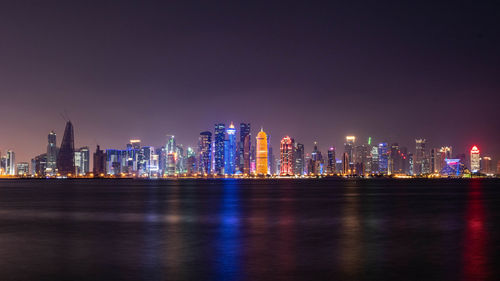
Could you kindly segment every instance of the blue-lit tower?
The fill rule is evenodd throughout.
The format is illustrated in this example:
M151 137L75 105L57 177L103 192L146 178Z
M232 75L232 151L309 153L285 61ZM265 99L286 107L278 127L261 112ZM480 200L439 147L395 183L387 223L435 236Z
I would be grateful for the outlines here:
M199 142L199 152L198 150L199 158L199 162L198 169L199 173L206 174L210 174L211 172L211 149L212 137L212 133L208 131L205 131L200 133Z
M388 148L388 144L386 143L380 143L378 146L378 153L379 159L378 163L379 173L382 174L388 174L388 163L389 157Z
M217 124L215 124L214 135L214 173L217 174L223 174L224 164L224 151L225 129L225 124L221 123Z
M225 166L224 170L225 174L227 174L231 175L236 173L236 130L232 121L229 127L226 131L227 135L227 139L225 142L225 153L224 157L225 161Z

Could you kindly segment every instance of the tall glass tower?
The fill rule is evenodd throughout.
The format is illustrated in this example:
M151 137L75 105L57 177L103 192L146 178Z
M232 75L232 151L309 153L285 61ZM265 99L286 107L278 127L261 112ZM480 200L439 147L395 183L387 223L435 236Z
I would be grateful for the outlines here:
M203 174L210 174L211 172L211 149L212 137L212 133L208 131L205 131L200 133L199 142L199 150L198 152L199 156L199 160L198 171Z
M224 164L224 151L225 129L225 124L221 123L217 124L215 124L214 135L214 162L215 160L214 166L214 170L215 174L223 174Z
M239 169L242 173L247 174L251 173L250 172L250 162L251 140L251 131L250 133L251 128L250 123L240 123L240 129L239 152L239 164L238 162Z
M66 125L61 145L57 160L57 164L58 172L59 173L64 176L75 173L74 154L74 137L73 126L70 120L66 124Z
M236 130L232 121L229 127L226 131L227 135L227 138L225 146L225 158L224 156L225 164L224 173L230 175L235 174L236 170Z
M51 131L48 136L47 155L46 168L45 173L48 175L54 175L56 171L57 167L57 154L56 133L53 131Z
M266 175L268 172L268 155L267 138L267 134L261 128L261 131L257 134L256 141L256 174L259 175Z

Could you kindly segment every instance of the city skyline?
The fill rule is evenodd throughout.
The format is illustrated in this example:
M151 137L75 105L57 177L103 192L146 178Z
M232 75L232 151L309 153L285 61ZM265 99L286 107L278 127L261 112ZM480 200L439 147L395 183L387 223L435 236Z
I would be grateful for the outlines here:
M316 141L323 152L332 145L341 146L345 135L356 135L360 140L370 136L379 141L395 141L409 147L414 138L425 138L438 145L443 144L465 149L476 143L493 155L500 155L500 133L498 129L500 83L498 79L500 39L495 10L483 5L433 3L431 10L425 2L399 4L370 2L354 4L326 2L309 5L303 2L274 3L254 1L250 3L231 2L224 5L185 2L179 3L148 2L135 5L127 2L117 6L108 1L46 1L34 6L26 2L14 1L2 4L0 11L2 42L0 64L0 150L18 150L18 159L25 161L46 148L41 146L49 130L55 130L61 138L64 131L60 114L68 116L78 128L75 132L76 146L116 147L129 139L138 138L153 145L162 144L166 134L175 134L182 143L193 146L200 130L211 130L216 122L244 121L253 125L253 136L262 125L270 134L273 148L277 148L282 137L290 134L307 145Z

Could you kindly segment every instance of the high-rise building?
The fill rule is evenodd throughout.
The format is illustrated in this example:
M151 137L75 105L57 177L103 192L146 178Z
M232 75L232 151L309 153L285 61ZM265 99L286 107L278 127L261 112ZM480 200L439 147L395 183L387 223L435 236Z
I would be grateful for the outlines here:
M330 147L329 151L328 149L328 154L327 173L330 174L335 174L336 170L336 160L335 149L334 147Z
M45 174L49 175L51 176L56 174L57 166L57 157L58 151L56 139L56 133L53 131L51 131L48 136L47 155L46 167Z
M390 174L397 174L402 173L401 164L401 157L399 145L398 143L392 143L391 146L389 156L388 166L388 170Z
M206 132L201 132L200 135L198 144L198 148L199 162L198 169L199 173L204 174L211 174L211 155L212 149L211 151L212 141L212 133L208 131L204 131Z
M371 168L370 170L372 174L378 174L379 172L379 154L378 147L374 145L372 148L371 153L371 165L370 163Z
M352 173L355 169L354 164L356 159L355 158L355 141L356 137L354 136L346 136L346 141L344 144L345 151L348 155L350 163L349 164L349 169Z
M240 123L240 128L239 151L239 157L238 167L239 171L245 174L250 174L250 161L251 131L250 133L251 128L250 123Z
M477 146L473 146L471 150L470 151L470 169L472 173L476 173L480 171L480 152Z
M492 174L493 172L492 165L492 161L491 157L487 156L485 156L481 158L481 172L485 174Z
M428 165L429 164L426 156L426 139L417 139L415 140L416 144L416 148L414 157L413 170L414 175L419 175L427 173L426 169L426 165Z
M378 165L379 169L378 170L380 174L384 174L385 175L389 174L389 164L388 166L389 161L389 157L388 144L384 142L385 143L379 143L378 148L378 159L379 157Z
M293 140L288 135L281 140L280 145L280 175L288 176L294 174L294 162L293 155L294 157Z
M223 174L224 170L224 151L225 129L225 124L221 123L217 123L219 124L215 124L214 133L214 170L215 174Z
M75 173L74 154L74 137L73 126L70 120L66 124L66 125L57 160L58 173L64 176L70 175Z
M232 175L236 173L236 152L237 154L236 145L236 130L234 125L231 121L231 123L229 127L226 131L227 137L227 141L226 139L224 147L225 151L224 158L225 163L224 172L225 174Z
M29 164L26 162L21 162L16 164L16 174L19 176L24 176L29 175Z
M345 175L349 175L351 174L350 165L349 154L346 150L346 152L344 152L342 160L342 173Z
M90 154L88 147L83 147L75 151L74 156L75 170L77 175L86 175L89 173L90 169L89 164L90 164L89 160Z
M31 162L31 174L35 176L41 176L45 175L46 167L46 157L47 159L46 153L39 155L32 159Z
M8 150L7 152L6 163L6 174L8 175L12 175L12 176L16 175L16 172L15 167L16 169L15 163L16 165L15 158L15 154L12 150Z
M268 172L268 151L267 134L261 128L261 131L257 134L256 141L256 169L255 173L258 175L266 175Z
M106 172L106 158L105 153L101 150L99 145L97 145L96 150L93 156L93 172L95 176L100 176L105 174Z
M186 156L187 157L186 162L186 171L188 175L194 175L196 172L196 154L192 148L188 146Z
M294 142L294 174L297 175L304 175L305 166L304 151L304 145L300 143Z

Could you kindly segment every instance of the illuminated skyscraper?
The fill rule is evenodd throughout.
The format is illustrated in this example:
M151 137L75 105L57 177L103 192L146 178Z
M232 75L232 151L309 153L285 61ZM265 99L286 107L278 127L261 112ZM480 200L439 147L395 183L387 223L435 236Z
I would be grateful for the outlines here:
M300 176L304 175L305 166L304 151L304 145L300 143L294 142L294 174L296 175L300 175Z
M7 152L6 163L6 174L9 175L16 175L16 169L15 171L16 165L15 158L15 154L12 150L8 150Z
M370 172L373 174L378 174L379 172L379 155L378 148L377 146L373 146L371 152L371 167Z
M232 175L236 173L236 151L237 153L236 146L236 130L232 121L229 127L226 131L227 135L227 139L224 146L225 152L224 158L225 164L224 173L227 174Z
M74 137L73 126L71 122L72 121L68 121L66 125L62 141L57 160L58 173L64 176L75 173L74 156Z
M336 162L335 149L336 148L332 147L328 150L328 156L327 173L330 174L334 174L336 171Z
M346 141L344 145L345 149L345 151L348 155L349 159L349 169L350 171L354 171L355 170L354 163L356 159L355 158L355 136L346 136Z
M261 128L261 131L257 134L256 141L256 174L259 175L266 175L268 172L268 155L267 138L267 134Z
M293 141L288 135L281 140L280 145L280 175L285 175L285 176L294 174L294 162L293 155L294 157L293 145Z
M58 150L56 140L56 133L53 131L51 131L48 136L47 155L46 167L45 174L50 175L55 175L57 167L57 158Z
M21 176L25 176L29 174L29 164L26 162L21 162L16 164L16 175Z
M342 160L342 173L345 175L349 175L351 174L350 165L349 154L348 152L344 152Z
M88 174L90 169L89 166L89 159L90 155L88 147L83 147L75 151L75 164L76 174L79 175L81 174L84 175Z
M480 171L480 152L477 146L473 146L471 150L470 151L470 169L472 173L476 173Z
M215 174L223 174L224 166L224 151L225 129L225 124L221 123L217 124L215 124L214 135L214 170Z
M389 172L388 167L389 157L388 144L386 143L380 143L378 146L378 156L379 160L378 163L379 169L378 169L380 174L382 174L387 175Z
M240 172L244 173L245 174L249 174L250 172L250 166L251 136L250 132L251 128L250 123L240 123L240 129L239 152L239 164L238 162Z
M199 157L198 161L199 161L198 169L199 173L206 174L210 174L211 172L211 153L212 137L212 133L208 131L207 131L200 133L199 142L199 148L198 153Z
M428 161L426 153L426 139L417 139L415 140L416 144L416 148L414 157L413 170L413 174L415 175L419 175L424 174L430 172L425 168L430 168L429 166L425 166L429 164Z

